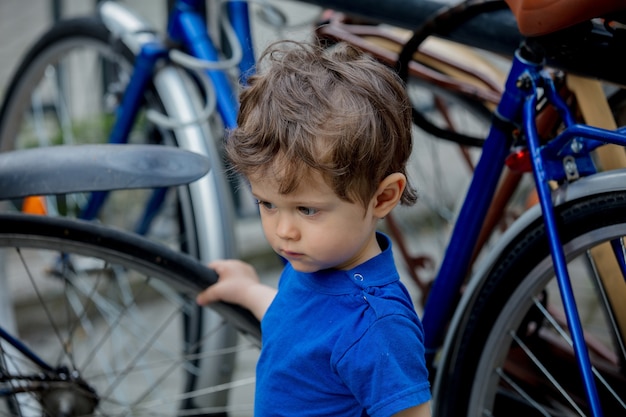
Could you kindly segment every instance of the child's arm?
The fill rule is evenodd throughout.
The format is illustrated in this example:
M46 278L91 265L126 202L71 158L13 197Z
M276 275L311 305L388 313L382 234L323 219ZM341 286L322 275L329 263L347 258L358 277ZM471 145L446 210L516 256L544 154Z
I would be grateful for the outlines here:
M392 417L431 417L430 402L428 402L418 406L407 409L393 415Z
M218 282L201 292L196 299L197 303L201 305L206 305L218 301L222 301L240 305L248 309L260 320L261 320L276 294L276 289L260 283L257 273L252 266L244 262L237 260L221 260L212 262L208 265L217 272L219 276Z

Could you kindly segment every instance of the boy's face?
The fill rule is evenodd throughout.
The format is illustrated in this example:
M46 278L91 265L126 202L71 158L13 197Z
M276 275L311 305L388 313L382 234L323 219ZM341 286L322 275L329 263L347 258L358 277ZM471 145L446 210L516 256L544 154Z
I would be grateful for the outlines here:
M314 171L305 176L303 181L294 192L287 194L279 194L277 180L272 175L252 175L249 179L252 192L259 202L261 219L265 235L272 248L280 255L287 259L296 270L304 272L313 272L327 268L350 269L377 255L380 251L375 238L375 232L378 219L372 213L372 201L366 210L360 203L350 203L339 198L325 181L320 173Z

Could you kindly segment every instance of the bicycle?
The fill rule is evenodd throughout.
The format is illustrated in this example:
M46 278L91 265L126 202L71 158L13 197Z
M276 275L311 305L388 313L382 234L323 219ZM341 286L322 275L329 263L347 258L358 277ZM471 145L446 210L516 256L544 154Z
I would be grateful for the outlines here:
M589 152L607 143L624 144L623 138L613 132L578 124L559 92L562 81L544 69L546 57L559 63L556 50L581 41L582 34L597 29L587 20L598 16L592 12L571 17L571 21L547 23L543 37L528 37L516 53L512 69L466 200L451 238L448 253L456 255L455 263L444 261L434 285L429 303L444 305L451 299L449 294L437 299L437 294L450 293L449 287L460 288L472 253L462 246L470 247L478 232L473 211L486 212L486 206L472 203L472 197L495 190L497 173L485 165L496 162L503 163L511 145L526 148L540 197L542 220L536 210L526 213L498 243L489 260L479 266L455 315L437 375L436 395L451 396L459 400L455 405L436 400L439 411L453 415L464 412L495 415L505 407L524 407L522 413L573 413L602 415L602 406L612 414L625 408L617 370L608 370L601 365L623 363L623 329L619 323L620 315L619 298L611 298L611 277L607 277L606 260L596 256L599 236L590 237L591 230L621 221L615 218L588 226L591 218L603 216L593 212L611 206L606 202L620 195L589 188L576 195L575 189L585 188L585 182L575 180L596 172ZM590 282L605 296L600 302L606 313L606 320L596 325L605 327L599 332L587 328L584 333L569 276L579 273L573 258L580 254L596 278ZM538 113L547 106L553 106L561 118L564 129L552 138L540 137L535 121ZM435 306L435 325L429 324L427 304L424 319L426 332L433 341L441 336L446 314ZM622 258L620 232L614 230L600 239L611 240L615 252L607 251L604 256ZM575 376L556 364L577 363L582 376L582 388L568 382ZM400 55L400 61L404 61L423 34L417 32ZM547 285L554 270L562 300L554 299L554 289ZM557 182L564 196L550 188L549 181ZM615 35L607 23L604 42ZM501 141L501 145L489 146L490 141ZM574 71L592 75L577 66ZM606 337L599 341L592 339L599 334ZM520 27L524 27L522 16L518 15ZM544 257L551 253L553 264ZM597 350L606 343L605 351ZM551 382L536 382L543 378Z
M0 415L66 415L183 413L194 396L208 393L190 391L190 380L197 376L197 364L202 355L198 345L188 344L176 333L181 330L176 319L189 308L189 299L216 280L216 274L193 258L141 236L92 222L49 216L36 216L3 212L0 216L1 273L24 286L31 283L38 298L37 305L23 308L19 311L32 317L19 319L40 322L19 338L2 321L0 330ZM196 181L209 171L208 159L191 152L154 145L83 145L0 153L0 199L4 200L32 195L182 185ZM259 344L258 321L231 323L249 336L250 344ZM239 312L232 314L233 306L216 306L222 317L253 317ZM155 326L154 316L167 317L161 326ZM202 335L203 344L210 340L212 333ZM37 339L50 334L49 341Z
M438 37L425 37L410 62L407 86L414 108L414 121L418 129L415 134L414 155L421 155L420 159L409 166L411 175L420 188L421 198L416 209L404 210L398 209L386 219L386 228L397 245L411 281L419 287L423 307L437 264L441 259L461 199L457 196L464 193L488 130L489 120L500 98L513 51L504 57L491 54L485 57L484 52ZM346 42L365 51L387 65L394 67L404 44L411 36L411 31L359 16L355 18L330 10L324 13L323 21L315 30L315 40L328 46L340 42ZM474 251L474 258L488 250L489 241L504 229L527 208L537 202L531 180L519 169L508 169L504 173L485 220ZM569 74L562 92L574 111L581 116L580 120L599 127L615 128L613 117L623 121L623 92L613 88L607 91L612 95L608 103L599 82ZM612 169L625 166L625 158L606 152L598 154L597 160L604 169ZM544 111L541 116L542 136L554 128L554 115ZM434 230L436 238L419 239L408 230ZM455 172L446 171L439 165L459 165ZM429 28L433 35L437 35L438 28Z
M610 214L609 200L618 205L619 185L610 183L623 175L623 171L596 175L590 152L606 143L624 145L623 130L597 129L579 123L560 93L566 76L549 72L546 65L618 83L620 79L610 56L619 49L620 6L607 3L579 16L568 9L569 20L553 21L542 17L544 34L527 29L525 43L517 49L505 91L451 237L450 243L424 310L423 319L434 377L435 411L437 415L512 415L602 415L600 403L609 414L625 410L623 369L624 359L623 268L607 266L606 256L622 259L621 230L606 231L621 221L615 217L592 222L591 218ZM525 159L525 170L532 170L539 189L541 206L528 211L497 241L485 260L472 270L473 252L487 209L506 159L521 169L520 161ZM480 16L484 24L493 10L502 8L503 2L469 2L464 5L449 8L417 30L399 53L398 69L409 82L409 66L418 47L427 36L434 34L479 47L488 46L454 36L467 17ZM582 327L568 273L574 274L576 262L587 265L595 279L588 285L600 293L599 308L606 317L595 320L602 329ZM546 109L558 112L557 129L552 136L545 137L535 121L538 114L546 114ZM347 2L316 2L362 16L370 16L365 10L371 6ZM402 21L406 27L419 5L403 6L391 1L396 8L395 22ZM602 239L610 240L616 253L593 247ZM532 12L532 5L507 3L519 13ZM606 24L588 20L608 13ZM351 28L371 36L381 35L373 30ZM519 147L522 153L509 155L509 146ZM574 364L581 370L583 383L578 386L580 375L572 370ZM492 49L501 52L508 36L503 34L504 41ZM557 182L561 186L552 192L547 180ZM383 8L384 21L394 22L386 12L392 9ZM461 291L467 275L471 276L462 296ZM554 293L556 285L562 293L563 301ZM520 26L534 22L520 17ZM554 273L558 284L548 285ZM550 252L558 271L553 273ZM585 56L594 56L593 68ZM576 296L580 304L580 292L577 288ZM499 24L494 14L492 24ZM474 10L463 10L467 5Z
M103 3L100 7L100 17L78 18L59 22L41 36L24 57L9 83L0 114L0 143L3 150L73 143L78 139L92 143L103 140L113 143L163 143L212 155L212 166L220 167L222 163L218 155L216 134L221 135L220 130L211 129L207 119L216 104L211 89L202 92L193 75L176 68L162 69L148 85L143 85L152 69L145 66L144 80L130 80L136 55L143 44L149 44L157 56L142 59L162 59L167 53L159 36L145 21L122 5ZM172 196L162 189L147 195L132 194L130 199L138 202L130 206L127 198L111 195L71 195L60 201L48 201L48 210L52 213L102 221L155 237L206 261L226 254L234 256L234 244L230 239L232 228L232 201L228 198L222 169L218 169L193 190L178 189L178 195ZM207 230L209 224L214 231L225 228L220 241L208 242L196 231ZM127 85L136 86L137 90L122 102ZM217 188L224 197L213 202ZM174 94L181 91L190 93L181 98ZM192 126L196 120L206 121ZM232 109L236 109L236 104L231 102ZM212 219L212 212L219 213Z
M160 143L194 151L209 158L213 168L209 174L193 184L168 191L160 189L146 195L129 194L125 189L121 197L108 193L55 196L48 207L59 206L59 214L72 215L116 225L147 235L192 255L204 262L214 259L236 257L233 226L234 206L219 152L219 144L225 129L232 128L235 122L238 77L230 72L247 73L254 61L247 2L210 2L205 16L204 1L173 1L167 30L161 34L134 12L117 2L100 2L96 16L61 21L44 33L24 56L10 84L0 111L0 149L70 143L72 139L106 140L110 143ZM203 387L214 392L199 399L189 399L184 406L221 414L228 410L229 389L223 383L236 368L233 346L238 342L237 332L221 325L222 319L190 301L178 317L183 323L184 339L199 352L196 366L206 371L186 378L187 390ZM207 346L200 339L202 333L220 327L220 337L214 335ZM82 80L86 75L93 76L82 89L69 82ZM127 212L132 212L131 223L113 222ZM0 317L3 322L15 322L10 310ZM226 32L224 43L208 34ZM0 279L0 292L8 292L7 283ZM36 134L30 134L29 121L35 121ZM78 102L76 92L89 95ZM247 378L245 386L253 386L253 380ZM128 201L136 202L129 211ZM74 69L79 75L72 78ZM200 355L205 350L211 354Z

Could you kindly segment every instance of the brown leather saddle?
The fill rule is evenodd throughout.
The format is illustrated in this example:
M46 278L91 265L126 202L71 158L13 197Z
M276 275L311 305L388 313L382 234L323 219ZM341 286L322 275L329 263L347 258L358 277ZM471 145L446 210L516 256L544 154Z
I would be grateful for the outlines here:
M626 10L626 1L622 0L505 0L515 16L520 32L526 36L538 36L548 34L591 19L616 12L622 12Z

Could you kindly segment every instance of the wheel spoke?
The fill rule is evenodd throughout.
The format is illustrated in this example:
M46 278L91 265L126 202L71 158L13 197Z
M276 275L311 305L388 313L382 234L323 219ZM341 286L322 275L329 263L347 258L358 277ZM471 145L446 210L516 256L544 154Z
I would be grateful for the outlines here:
M569 346L573 348L573 343L568 333L547 309L542 304L535 296L533 300L536 306L551 325L566 342ZM626 409L626 404L594 365L592 363L592 371L595 377L599 380L601 384L624 409Z
M534 409L538 411L543 415L547 417L550 417L550 413L542 406L538 402L534 400L530 394L529 394L511 378L504 372L502 368L496 369L496 373L522 397L526 401L531 404ZM492 412L488 412L488 415L492 416Z
M511 337L522 349L540 371L550 382L580 416L585 417L583 412L569 394L558 381L557 379L541 361L538 357L534 355L530 348L524 343L522 339L517 336L515 332L511 332Z
M607 318L617 348L617 352L620 356L619 361L623 366L626 365L626 345L624 341L624 336L619 326L611 305L607 292L607 290L600 276L598 268L594 259L591 255L591 251L587 251L586 256L590 265L592 278L594 284L599 294L599 302ZM622 242L622 251L623 249L623 240L621 237L618 241Z

